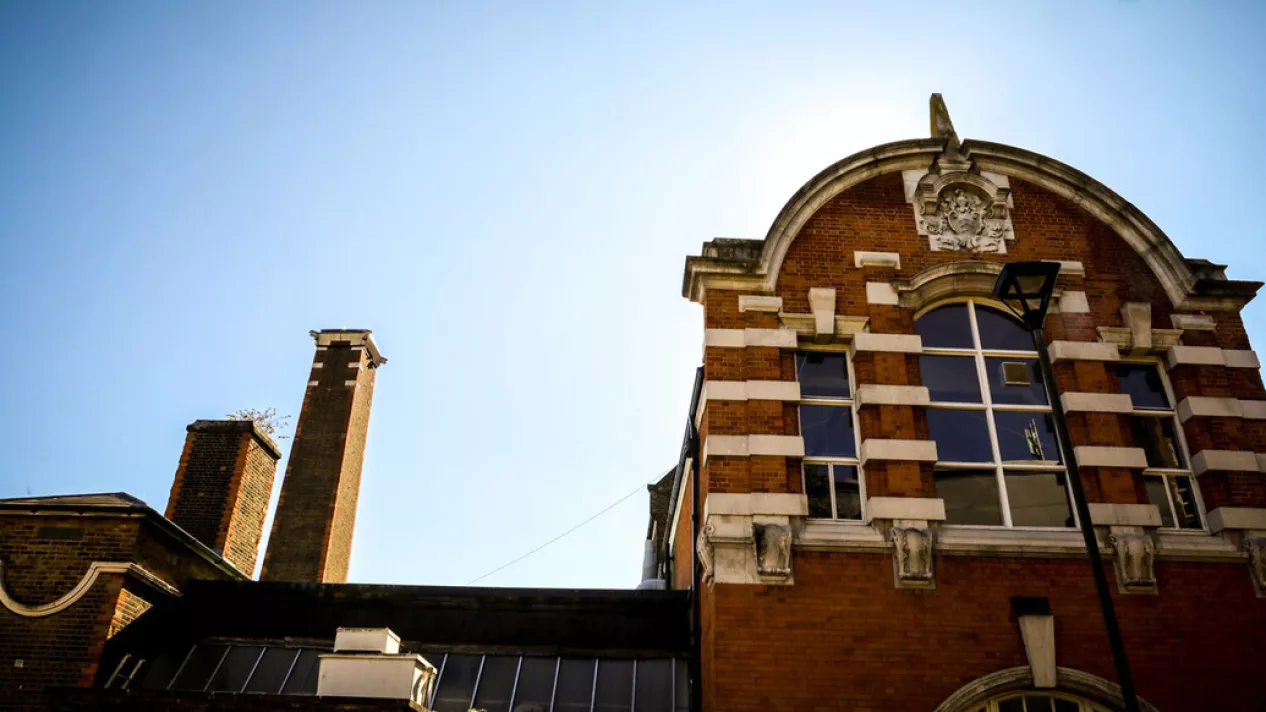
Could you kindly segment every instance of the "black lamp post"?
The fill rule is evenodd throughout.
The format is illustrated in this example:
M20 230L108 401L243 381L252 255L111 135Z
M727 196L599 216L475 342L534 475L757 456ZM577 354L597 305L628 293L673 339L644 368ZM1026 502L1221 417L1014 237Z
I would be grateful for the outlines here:
M1055 378L1043 330L1043 326L1060 266L1054 262L1017 262L1005 264L996 281L993 296L1017 314L1031 333L1047 395L1052 411L1059 448L1067 470L1067 481L1072 490L1075 510L1087 551L1110 645L1127 712L1139 712L1133 681L1093 526L1084 494L1076 458L1069 435L1064 409L1055 387Z

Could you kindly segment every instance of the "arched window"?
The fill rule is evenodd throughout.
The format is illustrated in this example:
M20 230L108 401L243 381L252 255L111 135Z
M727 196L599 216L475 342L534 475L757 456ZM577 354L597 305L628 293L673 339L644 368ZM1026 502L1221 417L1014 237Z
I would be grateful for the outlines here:
M929 389L931 404L927 411L929 437L937 443L936 487L946 506L947 523L994 526L1070 527L1075 526L1050 409L1030 333L1005 313L971 301L939 307L923 315L915 324L924 346L920 361L922 384Z
M1109 712L1109 709L1074 697L1058 694L1027 692L998 698L988 702L979 708L976 712Z

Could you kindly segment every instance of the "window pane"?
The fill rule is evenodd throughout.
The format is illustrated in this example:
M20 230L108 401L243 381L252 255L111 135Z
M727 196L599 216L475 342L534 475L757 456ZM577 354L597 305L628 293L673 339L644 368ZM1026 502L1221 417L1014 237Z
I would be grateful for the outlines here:
M559 672L553 712L588 712L592 701L594 676L594 659L562 659Z
M1163 386L1160 375L1156 367L1150 364L1138 364L1118 363L1116 369L1122 392L1130 395L1135 408L1143 409L1148 408L1168 409L1171 407Z
M142 681L142 688L146 690L156 690L167 689L173 677L189 652L189 646L177 650L162 653L149 667Z
M860 488L857 467L849 465L835 464L832 468L834 476L834 484L836 497L837 515L838 519L861 519L861 507Z
M842 354L817 352L797 352L797 376L800 383L801 393L803 397L837 397L846 398L850 394L846 356Z
M660 660L639 660L637 664L636 685L636 703L635 712L671 712L673 703L672 676L672 661L667 659Z
M689 712L690 691L687 664L685 660L679 659L674 660L675 669L674 688L674 693L676 705L676 712Z
M1004 462L1026 462L1058 464L1061 460L1052 415L1048 413L995 411L994 415L1001 457Z
M438 712L467 712L470 708L471 698L480 666L481 656L449 654L435 695L434 710Z
M1047 405L1048 402L1037 361L1033 360L1013 358L990 357L985 359L987 375L992 399L995 404L1040 405Z
M557 658L524 657L520 671L518 685L515 692L514 709L522 707L529 708L533 705L537 705L544 709L548 710L553 692L557 662Z
M999 712L1025 712L1024 710L1022 698L1014 698L997 703Z
M1069 700L1055 699L1054 702L1054 708L1055 712L1079 712L1080 706L1075 702Z
M1185 465L1177 439L1175 424L1172 417L1129 416L1135 445L1144 449L1149 467L1184 469Z
M1033 351L1033 336L1015 319L999 311L977 305L976 310L976 328L980 329L980 348L990 351Z
M1192 478L1185 476L1174 476L1169 479L1172 487L1171 491L1178 520L1179 528L1201 529L1202 525L1193 489L1194 485Z
M1167 495L1167 489L1166 478L1162 476L1145 476L1145 486L1149 502L1159 508L1163 527L1170 528L1175 527L1173 513Z
M971 333L966 304L957 304L938 308L920 317L915 325L915 332L922 337L923 346L933 348L975 348Z
M198 644L180 672L177 676L171 688L175 690L203 690L229 647L224 645Z
M919 359L922 384L928 388L932 402L963 402L978 403L982 402L978 376L975 359L970 357L950 356L934 356L922 355Z
M237 692L241 691L245 682L258 661L263 650L262 646L233 646L212 679L208 688L212 691L220 691Z
M286 682L286 686L281 689L282 695L315 695L317 687L317 677L321 651L314 648L305 648L299 651L299 656L290 672L290 677Z
M1052 712L1052 705L1051 698L1047 696L1039 696L1032 695L1024 697L1026 712Z
M998 495L996 473L992 470L938 470L936 474L937 496L944 500L948 524L990 525L1002 525L1003 521Z
M633 660L601 660L599 663L594 701L594 712L632 712L633 675Z
M830 491L830 481L829 466L824 464L812 464L806 463L804 467L805 487L809 508L808 516L812 518L832 518Z
M489 712L509 712L511 695L513 688L519 660L518 656L487 656L479 680L474 707Z
M1065 477L1063 473L1042 472L1005 471L1004 473L1013 525L1020 526L1068 527L1074 525L1065 488Z
M800 422L806 456L854 457L856 453L851 407L840 406L818 406L806 405L800 407Z
M938 460L946 462L993 462L992 449L989 437L985 411L928 408L927 415L930 439L936 441Z
M245 692L256 693L278 694L285 679L300 650L293 648L268 648L256 667L255 671L248 682Z

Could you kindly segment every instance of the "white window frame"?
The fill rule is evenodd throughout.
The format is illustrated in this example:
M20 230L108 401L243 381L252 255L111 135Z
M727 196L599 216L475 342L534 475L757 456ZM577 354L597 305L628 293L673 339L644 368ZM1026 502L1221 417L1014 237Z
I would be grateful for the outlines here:
M830 406L848 409L851 420L855 455L851 457L815 456L806 455L801 462L802 488L808 496L806 469L807 465L828 465L828 485L831 507L831 521L848 522L865 522L867 494L865 476L860 460L860 438L856 394L857 386L852 358L847 351L832 349L798 348L794 353L796 383L800 385L799 358L800 353L813 352L843 356L845 360L849 391L849 397L845 398L802 395L797 404L797 422L801 424L802 406ZM858 518L840 518L836 494L834 471L835 465L850 466L856 469L859 489L860 513ZM827 521L824 517L815 519L819 521Z
M983 304L1009 318L1005 308L996 308L996 303L975 299L965 299L936 304L917 315L915 320L937 309L956 304L966 304L973 348L924 347L921 356L950 356L962 358L974 357L981 398L980 403L937 401L930 402L927 409L984 411L986 420L993 462L975 463L937 460L934 470L994 470L1003 522L1001 528L1020 530L1053 531L1067 531L1080 525L1072 498L1071 488L1066 484L1064 489L1072 523L1071 527L1054 527L1027 525L1014 526L1006 484L1005 471L1019 471L1064 473L1065 477L1073 476L1068 470L1067 463L1052 465L1008 461L1002 462L994 412L1026 412L1048 414L1053 413L1050 403L1044 406L1012 404L993 404L986 358L1014 358L1034 362L1037 369L1038 356L1037 351L982 349L976 313L977 304ZM951 524L947 522L947 526L981 529L998 529L1000 525ZM1044 389L1048 398L1051 389Z
M1208 534L1208 519L1198 481L1191 469L1191 455L1182 424L1177 417L1176 400L1168 374L1158 358L1125 358L1118 361L1122 365L1144 365L1152 367L1159 375L1165 397L1169 405L1167 409L1142 409L1135 407L1128 413L1129 417L1143 417L1170 418L1174 428L1182 460L1187 464L1187 469L1146 467L1143 471L1144 478L1160 476L1166 479L1166 496L1175 525L1171 527L1160 527L1167 532L1194 534ZM1173 490L1169 482L1173 477L1186 476L1190 481L1201 526L1197 528L1185 528L1177 526L1179 510L1175 507Z
M1079 712L1111 712L1107 708L1079 697L1074 696L1043 689L1044 690L1030 690L1002 695L985 702L981 706L972 708L974 712L1000 712L1000 703L1007 702L1014 699L1028 697L1040 697L1070 702L1078 705ZM1036 712L1049 712L1050 706L1045 709ZM1025 712L1032 712L1025 705Z

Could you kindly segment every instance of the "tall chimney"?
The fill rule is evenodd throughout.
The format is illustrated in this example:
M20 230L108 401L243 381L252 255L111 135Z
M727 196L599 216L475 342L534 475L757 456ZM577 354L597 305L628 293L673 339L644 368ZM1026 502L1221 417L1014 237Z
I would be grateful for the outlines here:
M253 575L280 452L274 442L250 420L199 420L187 426L187 437L168 501L166 517L222 556L248 576Z
M261 574L261 580L333 583L346 582L376 368L385 362L368 329L339 329L310 332L316 343L316 357L311 370L293 442Z

